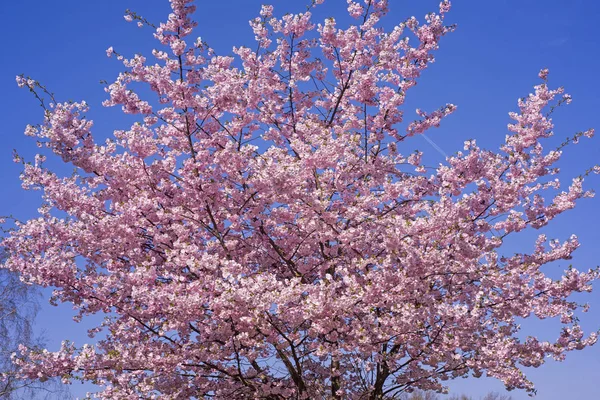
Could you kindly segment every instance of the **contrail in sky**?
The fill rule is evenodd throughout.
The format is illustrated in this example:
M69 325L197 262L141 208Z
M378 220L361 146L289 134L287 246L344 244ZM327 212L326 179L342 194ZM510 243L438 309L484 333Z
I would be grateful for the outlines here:
M446 158L448 158L448 156L444 150L439 146L431 139L424 133L420 135L422 137L435 149L442 155Z

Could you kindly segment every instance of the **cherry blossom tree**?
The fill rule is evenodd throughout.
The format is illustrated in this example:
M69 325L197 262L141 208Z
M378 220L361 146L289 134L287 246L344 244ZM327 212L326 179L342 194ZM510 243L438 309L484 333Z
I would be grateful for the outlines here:
M528 253L504 255L501 247L507 236L542 227L592 193L583 188L584 177L599 170L595 166L563 187L556 164L565 148L594 131L579 132L557 148L543 144L553 133L552 112L571 98L548 84L548 70L541 71L533 93L520 100L499 151L482 150L473 139L434 169L424 165L421 152L410 152L407 142L440 123L457 108L450 103L430 112L417 110L418 120L405 116L402 105L423 71L432 64L440 39L454 29L443 21L451 6L447 0L421 24L411 17L387 32L380 25L390 6L386 0L348 1L347 13L357 22L344 28L332 18L314 22L312 15L324 0L314 0L306 12L276 17L272 6L263 6L259 17L250 21L257 45L235 48L232 56L215 54L208 44L193 37L192 0L170 0L172 14L154 29L159 43L149 59L139 54L128 58L109 47L107 54L123 62L125 69L107 88L106 106L119 106L138 120L103 143L94 139L86 102L58 102L39 82L20 75L17 83L33 92L45 109L44 121L25 132L77 171L66 178L44 166L45 153L24 164L23 187L41 190L44 202L38 218L17 224L2 242L10 255L5 265L30 283L57 288L51 301L73 303L81 317L102 312L106 320L89 334L103 333L95 345L64 344L58 352L34 351L23 346L15 358L23 377L79 379L104 385L99 398L226 399L394 399L413 389L444 391L444 381L471 374L497 377L509 388L535 390L520 368L541 366L549 356L561 361L567 352L594 344L597 333L584 334L573 313L584 307L569 298L572 293L589 291L599 272L569 268L559 280L548 278L540 268L554 261L569 259L579 244L575 235L562 242L540 235ZM563 326L552 342L519 337L517 318L559 318ZM125 18L144 26L153 24L130 11Z

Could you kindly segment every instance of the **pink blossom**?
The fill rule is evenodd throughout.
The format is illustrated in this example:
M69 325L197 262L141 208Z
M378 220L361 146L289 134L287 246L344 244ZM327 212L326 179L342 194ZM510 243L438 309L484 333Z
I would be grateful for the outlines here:
M175 40L171 42L171 47L173 51L173 53L177 56L181 55L185 52L186 45L185 41L181 40Z
M261 17L266 18L268 18L272 17L273 13L273 9L274 9L272 5L262 5L260 13Z
M595 131L594 127L589 129L583 132L583 135L588 138L590 138L594 137Z

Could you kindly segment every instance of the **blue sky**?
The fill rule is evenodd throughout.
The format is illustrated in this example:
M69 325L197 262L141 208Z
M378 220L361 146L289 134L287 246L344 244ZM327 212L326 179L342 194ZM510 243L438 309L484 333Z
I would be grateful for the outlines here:
M507 112L515 109L517 98L527 95L537 81L537 72L544 67L550 68L550 84L564 86L574 99L573 104L555 113L557 140L594 126L600 132L600 80L598 76L600 57L600 37L595 26L600 17L600 2L585 0L497 0L493 1L455 0L447 22L458 24L458 29L444 39L435 64L426 72L407 104L407 116L417 107L431 111L448 102L459 105L458 111L440 128L427 135L449 155L461 149L464 140L474 138L485 148L498 148L506 133ZM0 214L26 219L35 216L40 193L21 191L19 179L20 166L12 162L12 150L16 149L27 159L32 159L37 149L34 142L21 134L26 124L40 122L43 113L29 92L16 88L15 75L25 73L44 83L62 100L86 100L92 107L96 135L100 138L111 136L112 130L127 126L117 109L102 109L100 103L106 97L99 80L111 81L120 70L119 63L106 57L105 51L110 45L125 56L138 52L148 55L155 43L149 29L140 29L123 21L123 11L128 7L152 21L162 21L169 10L167 0L109 0L99 1L63 0L57 1L32 0L28 2L0 1L0 15L4 16L4 33L0 41L4 56L0 68L0 109L4 119L0 132L0 177L2 188ZM600 371L600 345L570 355L564 363L550 362L540 369L527 371L538 387L538 399L548 400L596 398ZM223 0L219 1L198 1L198 34L221 54L229 53L232 45L252 44L252 33L247 23L267 0ZM572 264L580 269L597 266L600 255L598 228L600 221L600 197L582 201L577 209L562 216L546 231L548 236L563 239L576 232L582 244ZM75 324L71 319L72 311L68 305L55 308L44 304L37 327L45 331L50 349L56 349L64 338L82 344L88 340L85 331L92 321ZM565 182L586 168L600 161L600 137L569 149L562 162ZM436 9L438 0L390 0L391 12L386 23L397 23L411 15L422 18L425 13ZM462 379L451 384L451 390L479 396L489 390L502 391L502 385L490 379ZM592 311L582 316L582 324L588 331L600 328L600 284L597 292L579 298L592 305ZM344 15L345 0L328 0L318 13L321 18ZM557 326L552 322L523 321L524 331L552 339L547 328ZM423 150L434 165L443 158L426 140L416 137L407 145ZM274 0L276 14L303 10L307 0ZM511 242L507 251L530 248L526 234ZM550 266L548 273L554 277L568 265L564 263ZM76 384L71 391L81 397L90 387ZM591 177L586 187L599 190L600 177ZM512 392L514 400L527 399L526 393ZM61 167L67 175L71 170Z

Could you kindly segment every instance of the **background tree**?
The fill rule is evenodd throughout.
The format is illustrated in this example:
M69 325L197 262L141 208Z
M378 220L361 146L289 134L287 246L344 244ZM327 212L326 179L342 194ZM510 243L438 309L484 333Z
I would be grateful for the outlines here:
M41 340L33 334L33 326L38 309L39 299L39 293L36 289L21 282L17 273L11 272L5 269L0 269L0 399L12 400L23 399L49 398L56 395L63 399L69 398L68 392L65 387L59 386L55 380L42 383L37 379L24 379L18 376L17 367L12 361L12 354L19 352L19 345L25 345L32 349L41 347ZM0 250L0 263L5 262L6 254Z
M36 300L31 298L30 288L21 283L16 273L1 269L0 274L0 369L1 377L0 398L10 398L12 393L24 383L15 378L16 367L11 360L11 355L18 351L18 345L22 343L31 346L33 342L32 335L32 324L37 308Z
M399 400L441 400L440 396L435 392L419 390L416 390L410 394L406 393L400 396ZM490 392L480 399L483 400L509 400L513 399L509 396L495 392ZM474 400L473 397L464 394L458 395L455 394L449 397L448 400Z
M73 303L84 314L107 313L105 324L89 332L107 334L95 346L66 344L56 353L23 350L16 361L24 378L79 378L105 384L102 398L369 399L400 398L406 389L443 390L443 381L468 374L496 376L509 388L533 389L520 367L541 365L549 355L561 361L567 352L594 344L596 333L584 336L574 313L583 307L568 298L574 292L587 292L599 273L569 268L560 280L549 279L540 268L556 260L568 260L579 244L574 236L562 242L540 235L529 253L506 256L500 250L506 237L526 229L542 227L592 193L583 190L583 175L563 189L556 166L563 148L594 132L579 132L562 144L552 144L552 112L571 98L548 84L545 69L533 93L520 101L499 152L480 149L473 140L435 169L423 165L421 152L411 152L410 138L438 125L457 108L450 103L430 113L418 109L419 120L404 124L404 100L424 69L431 64L440 39L454 28L443 23L451 4L442 1L438 14L429 14L424 25L410 18L386 33L378 25L387 12L388 1L348 2L348 13L357 23L342 29L332 17L313 25L311 10L324 1L314 1L308 12L274 17L272 7L266 5L251 23L258 45L233 49L235 57L216 55L201 39L191 41L193 4L186 0L171 0L173 12L154 32L162 47L153 52L153 63L140 54L128 60L110 47L106 53L123 61L126 69L107 89L107 106L121 106L124 112L140 118L128 129L115 131L115 139L96 144L86 102L59 102L35 80L20 76L16 81L36 94L45 110L44 122L25 131L77 170L73 176L61 177L44 166L45 154L24 165L23 186L44 191L40 217L17 225L3 241L10 255L6 265L31 283L57 287L53 300ZM550 343L533 337L520 340L517 318L559 317L564 327ZM130 12L125 19L149 25L144 18ZM146 83L155 98L137 89Z
M483 397L483 400L511 400L511 398L509 395L503 394L496 392L492 392L487 394Z
M417 390L409 394L407 393L406 393L401 396L400 395L400 400L439 400L440 398L436 392Z

